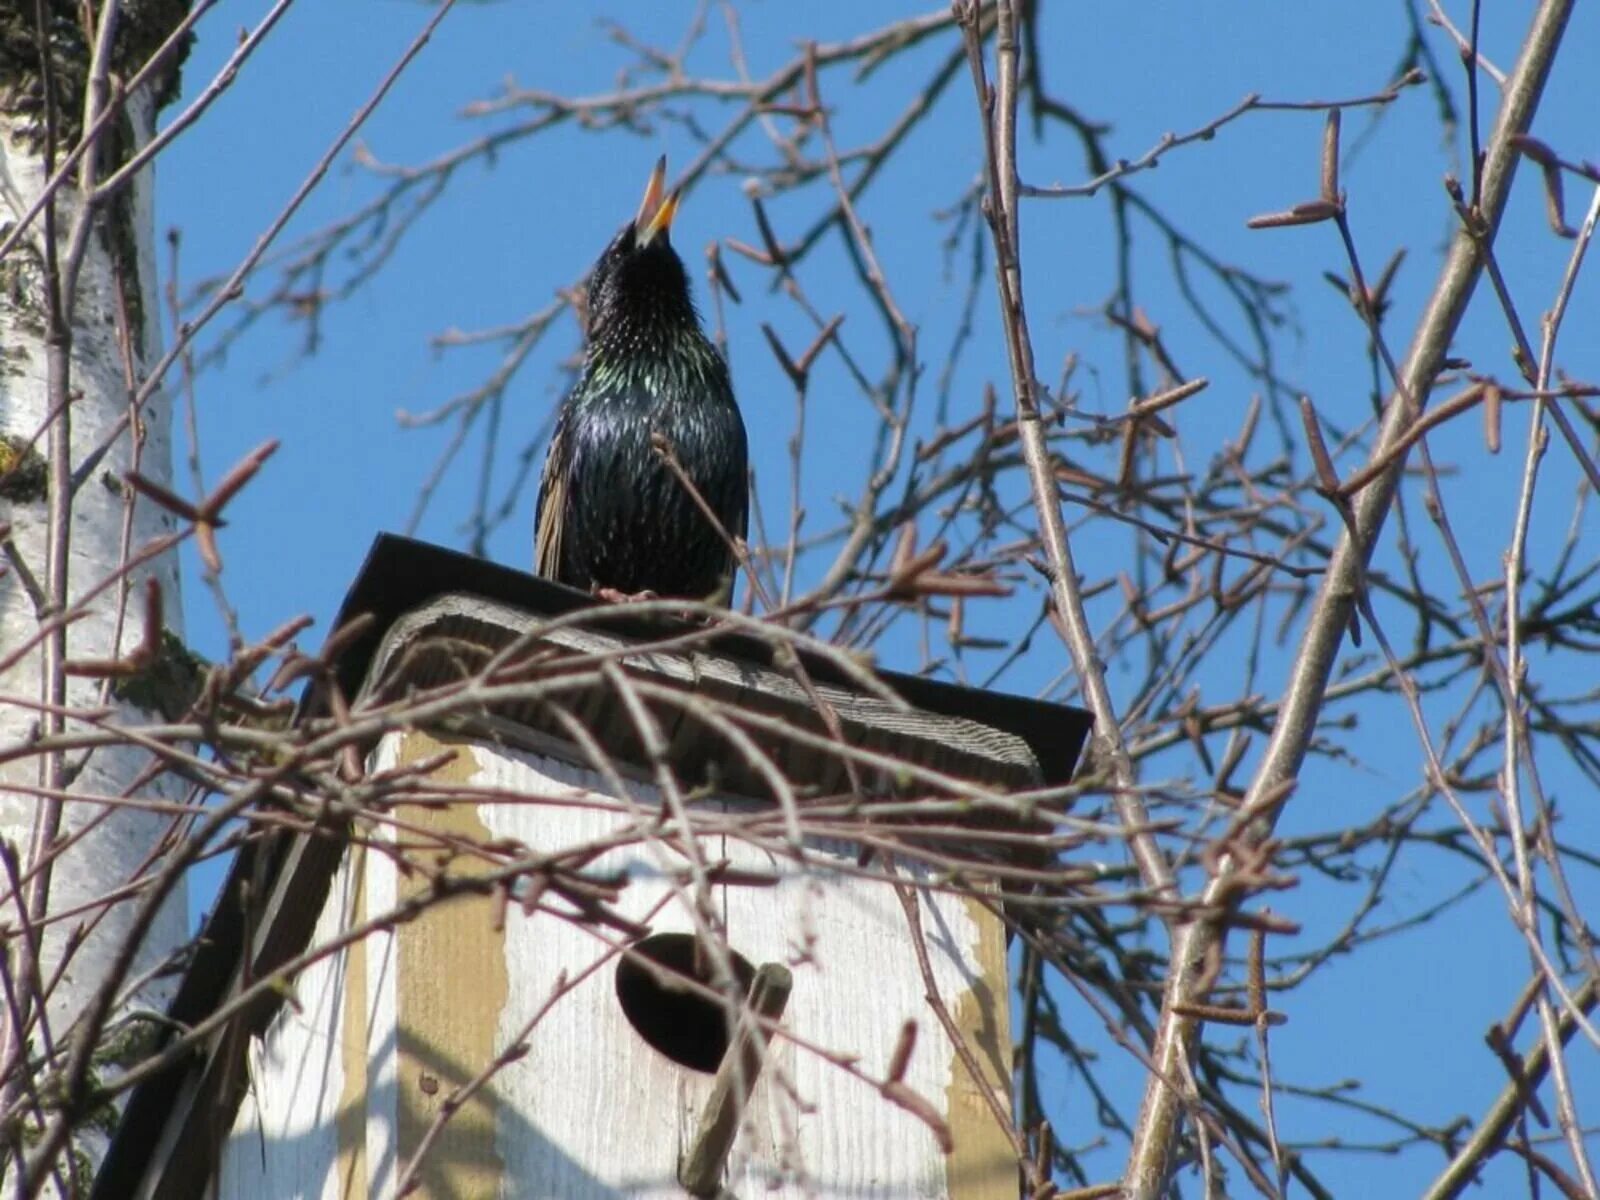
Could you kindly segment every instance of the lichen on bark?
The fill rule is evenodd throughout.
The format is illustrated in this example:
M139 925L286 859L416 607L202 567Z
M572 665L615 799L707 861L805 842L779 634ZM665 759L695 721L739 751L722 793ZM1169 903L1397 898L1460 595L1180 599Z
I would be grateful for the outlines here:
M0 497L15 503L26 503L42 499L45 495L48 479L47 461L26 439L13 435L0 435Z
M46 129L46 104L39 29L35 5L27 0L0 0L0 112L11 119L12 132L31 152L42 152ZM58 154L71 150L81 135L82 104L90 57L90 37L81 22L85 7L75 0L43 0L44 21L50 50ZM128 81L156 52L190 8L190 0L123 0L120 6L111 62L113 74ZM182 65L192 43L192 34L182 40L150 84L157 112L178 95Z
M199 695L208 663L190 650L183 641L169 630L163 630L161 646L154 661L138 673L113 683L111 691L114 698L148 712L159 712L168 721L176 721L186 713Z

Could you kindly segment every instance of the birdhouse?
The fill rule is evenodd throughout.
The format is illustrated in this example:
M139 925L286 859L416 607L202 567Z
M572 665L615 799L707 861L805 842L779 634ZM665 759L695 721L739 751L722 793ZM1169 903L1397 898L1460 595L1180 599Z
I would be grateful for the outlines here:
M298 827L241 853L171 1014L186 1027L225 1007L237 1012L197 1058L135 1092L97 1182L97 1198L427 1197L1016 1197L1019 1173L1010 1122L1011 1056L1003 899L1026 893L1029 870L1044 861L1029 797L1067 780L1088 729L1088 715L1071 708L869 670L844 653L731 615L714 630L628 605L601 606L545 581L401 538L379 538L342 611L337 680L312 689L300 719L361 734L360 810L301 813ZM290 988L256 983L288 965Z

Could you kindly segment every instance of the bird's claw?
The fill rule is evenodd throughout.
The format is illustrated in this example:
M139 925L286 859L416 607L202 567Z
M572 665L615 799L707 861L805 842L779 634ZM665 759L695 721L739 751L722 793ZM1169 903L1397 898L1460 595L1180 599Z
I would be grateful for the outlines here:
M655 600L660 598L659 594L653 590L647 589L633 593L624 592L617 589L606 587L602 587L594 589L594 596L608 603L617 604L634 603Z

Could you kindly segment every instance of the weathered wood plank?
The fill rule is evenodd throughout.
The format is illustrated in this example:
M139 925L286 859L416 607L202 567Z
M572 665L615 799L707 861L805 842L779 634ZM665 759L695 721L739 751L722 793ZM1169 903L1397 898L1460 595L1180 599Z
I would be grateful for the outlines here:
M586 658L619 658L631 673L723 706L723 714L736 721L743 708L778 718L796 729L826 732L809 689L778 670L689 648L663 650L597 629L565 626L538 634L539 617L524 610L476 596L455 593L440 597L395 621L375 652L366 697L403 696L405 689L436 687L473 676L499 654L520 665L495 673L501 683L524 677L545 677ZM1004 790L1037 787L1041 777L1032 752L1019 736L972 719L923 711L901 702L828 683L813 683L814 692L835 712L849 744ZM695 719L693 709L657 703L649 706L670 736L673 765L687 779L714 765L720 779L732 790L760 795L768 790L710 724ZM795 789L838 790L849 778L839 755L780 737L763 736L761 745ZM580 704L579 715L611 752L634 763L643 760L636 733L607 686L592 683L566 701ZM545 703L533 702L498 706L497 716L560 737L562 730ZM895 790L893 774L884 773L873 781L885 792Z

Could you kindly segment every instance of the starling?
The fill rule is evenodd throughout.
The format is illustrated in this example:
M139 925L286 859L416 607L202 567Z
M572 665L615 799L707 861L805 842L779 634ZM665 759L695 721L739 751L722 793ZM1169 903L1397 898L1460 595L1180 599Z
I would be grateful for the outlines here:
M616 599L641 593L726 603L731 597L735 562L727 537L744 537L748 512L747 437L725 362L700 327L685 267L669 241L670 226L679 204L679 191L664 195L665 157L655 165L636 218L624 225L598 259L589 282L587 342L582 378L560 410L543 472L535 518L535 569L546 578ZM665 460L654 440L663 441L705 505L700 504ZM720 532L703 508L716 514Z

